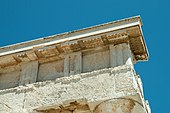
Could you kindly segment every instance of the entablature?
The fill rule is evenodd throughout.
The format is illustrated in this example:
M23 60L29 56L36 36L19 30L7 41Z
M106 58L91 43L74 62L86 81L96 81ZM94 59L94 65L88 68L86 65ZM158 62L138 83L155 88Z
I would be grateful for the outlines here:
M148 54L146 46L144 41L142 32L141 27L141 21L140 17L134 17L122 20L108 23L80 30L70 32L52 36L31 41L0 48L0 66L1 68L10 66L18 64L22 62L37 61L41 63L53 61L63 59L65 54L69 54L75 52L82 51L86 51L94 48L101 47L106 47L110 45L116 45L124 43L128 43L133 54L134 58L134 60L139 61L143 61L148 59Z

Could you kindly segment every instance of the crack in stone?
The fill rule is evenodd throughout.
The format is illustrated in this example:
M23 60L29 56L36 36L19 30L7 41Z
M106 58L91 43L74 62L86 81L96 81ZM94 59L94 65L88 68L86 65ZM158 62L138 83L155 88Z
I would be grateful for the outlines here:
M6 106L7 108L12 109L11 107L4 103L0 103L1 104Z
M26 91L25 89L24 94L23 104L22 108L24 109L25 108L26 96Z

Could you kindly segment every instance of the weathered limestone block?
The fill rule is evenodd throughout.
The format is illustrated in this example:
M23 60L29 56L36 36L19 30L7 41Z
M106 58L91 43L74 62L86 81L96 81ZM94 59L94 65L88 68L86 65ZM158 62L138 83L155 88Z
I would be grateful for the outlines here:
M127 73L120 74L119 73L115 74L115 84L116 84L115 88L115 92L120 92L118 93L123 92L125 92L133 90L133 89L138 87L135 78L134 80L133 72L129 70L130 71L125 72ZM122 73L123 69L121 72Z
M55 80L56 78L63 77L64 75L64 60L58 60L60 61L56 61L42 64L39 65L39 69L37 79L38 82L42 81L51 80Z
M130 47L131 46L127 43L123 43L125 44L122 44L122 47L123 51L122 49L123 55L123 60L124 64L130 65L133 66L133 58L132 53Z
M20 113L18 112L22 113L22 112L19 112L24 110L23 107L24 107L23 105L25 93L24 89L21 88L21 87L17 87L19 88L13 89L7 90L9 89L2 91L4 90L0 91L0 113ZM27 113L28 112L23 112L23 113Z
M101 103L95 108L94 113L144 113L146 112L142 105L139 102L132 99L125 99L121 98L119 99L115 99L107 100Z
M113 67L120 66L125 64L133 66L133 60L132 53L130 49L130 47L128 43L125 43L116 45L111 45L109 46L110 52L110 63L111 67Z
M83 72L88 72L101 69L105 68L109 68L110 66L109 54L109 50L104 50L106 51L94 52L90 54L83 55L83 65L82 63L83 67Z
M123 49L122 44L118 44L120 45L116 45L115 49L116 47L116 58L117 66L120 66L124 64L123 57Z
M76 74L80 74L82 71L82 53L80 52L75 52L77 53L67 54L65 55L64 62L64 76L66 76Z
M110 63L111 67L116 67L117 65L117 52L115 51L117 51L115 46L114 45L110 45L109 47L110 51Z
M0 113L150 113L149 103L144 100L143 88L141 81L134 71L133 63L137 61L144 61L148 59L148 52L143 37L141 28L142 24L140 17L135 17L127 19L121 20L84 29L52 36L32 41L0 48Z
M4 105L0 107L6 106L10 106L9 113L15 112L24 111L23 113L28 113L26 112L32 113L36 112L41 113L38 111L54 109L62 111L61 110L59 106L63 105L63 109L64 109L68 108L66 106L65 108L63 103L68 101L70 99L69 103L76 102L74 101L85 99L88 106L89 106L89 110L88 108L85 113L91 112L93 113L94 110L98 104L107 100L115 98L121 98L125 97L126 98L133 99L142 105L141 106L141 107L145 107L144 106L141 101L140 96L131 96L134 95L139 95L140 91L136 84L137 84L134 77L133 68L131 68L131 66L126 65L114 68L104 69L87 73L80 74L68 77L58 78L54 81L41 82L32 84L28 84L28 85L11 89L5 90L1 90L0 93L0 102ZM80 109L75 109L75 113L82 113L85 111ZM119 112L119 108L114 108L117 109ZM146 112L142 112L140 113L144 113ZM78 103L81 104L81 102ZM17 101L12 101L15 100Z
M31 61L33 62L24 63L21 65L21 69L20 78L19 85L23 85L32 83L36 82L37 75L38 73L38 69L39 65L38 61Z
M0 73L0 90L3 89L11 88L14 87L18 86L19 82L20 75L20 71L18 70L16 70L11 72L5 73Z

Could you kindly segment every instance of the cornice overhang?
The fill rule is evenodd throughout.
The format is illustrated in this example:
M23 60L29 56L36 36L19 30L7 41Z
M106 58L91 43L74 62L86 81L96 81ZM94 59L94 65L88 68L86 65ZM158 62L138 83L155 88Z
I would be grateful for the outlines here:
M142 22L140 16L136 16L136 17L129 18L117 21L115 21L83 29L64 33L63 34L59 34L47 37L22 43L20 43L0 48L0 66L3 67L8 65L15 64L19 63L23 61L38 60L44 59L48 60L53 59L55 58L56 60L62 58L62 54L70 53L72 52L81 51L102 46L107 46L111 44L117 45L118 44L125 43L129 43L132 52L136 61L143 61L148 60L148 53L146 45L144 39L141 27L142 26Z

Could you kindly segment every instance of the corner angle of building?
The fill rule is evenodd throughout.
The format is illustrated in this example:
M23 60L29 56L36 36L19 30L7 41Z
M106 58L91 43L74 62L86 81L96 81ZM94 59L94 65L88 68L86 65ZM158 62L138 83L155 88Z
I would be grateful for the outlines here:
M140 16L137 16L117 21L115 21L96 26L74 31L38 39L0 48L0 113L151 113L148 101L145 101L143 91L142 83L139 75L136 74L134 68L134 64L139 61L148 61L148 53L141 28L142 24Z

